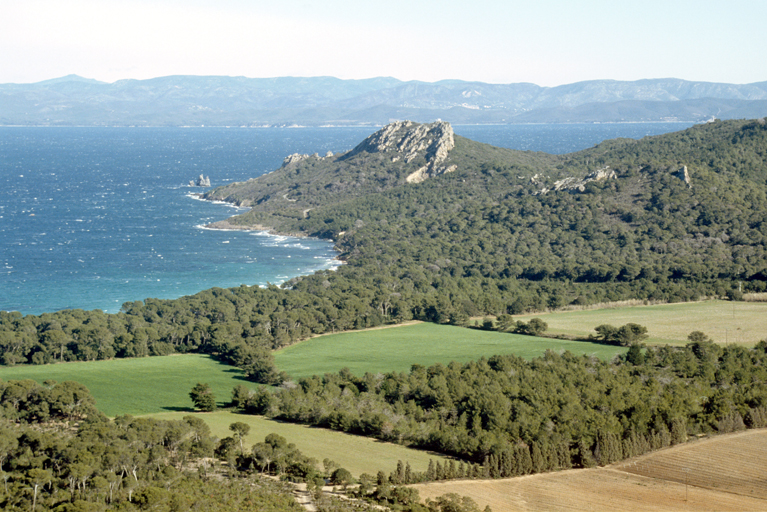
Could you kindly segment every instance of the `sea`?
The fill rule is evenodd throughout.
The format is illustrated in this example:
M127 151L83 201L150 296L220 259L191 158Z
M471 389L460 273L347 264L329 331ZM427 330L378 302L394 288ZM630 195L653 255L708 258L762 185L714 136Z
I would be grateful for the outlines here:
M0 310L34 314L70 309L119 311L124 303L151 298L172 299L214 287L253 286L282 283L292 277L338 268L332 243L323 240L272 235L261 231L230 231L206 229L206 225L244 211L230 205L199 200L198 194L209 189L189 185L201 175L209 177L213 187L252 178L279 168L284 158L293 153L335 153L350 150L376 129L370 127L214 128L0 127ZM560 154L581 150L615 137L639 138L688 128L690 123L630 123L622 124L513 125L455 125L457 135L502 147Z

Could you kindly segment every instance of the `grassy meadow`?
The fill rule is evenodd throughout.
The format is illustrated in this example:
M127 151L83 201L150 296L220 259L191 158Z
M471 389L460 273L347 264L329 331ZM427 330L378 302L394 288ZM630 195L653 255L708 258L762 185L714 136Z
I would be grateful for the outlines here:
M277 367L295 378L338 371L346 366L359 375L370 372L408 371L413 363L429 366L436 363L463 362L499 354L515 354L528 359L542 354L546 349L567 350L576 353L592 354L607 360L626 349L595 344L515 335L424 323L399 327L353 332L317 337L276 352ZM40 383L50 379L60 382L73 380L84 384L96 399L98 408L108 416L123 414L136 415L175 411L193 411L188 393L197 382L209 383L220 405L228 403L235 385L245 384L255 388L256 384L246 381L241 370L218 362L206 355L186 354L169 356L87 362L75 362L33 366L0 367L0 380L32 379Z
M86 386L95 398L99 409L108 416L124 414L138 415L166 411L192 411L193 404L187 394L198 381L210 384L220 406L230 401L232 390L236 385L246 383L241 370L218 362L208 356L193 354L169 356L87 362L74 362L34 366L0 367L0 379L7 380L31 379L41 383L49 379L61 382L72 380L79 382ZM253 388L257 385L250 383Z
M616 354L625 352L625 348L589 343L518 335L427 323L419 323L398 327L349 332L317 337L282 349L275 353L276 366L295 378L334 372L347 367L355 374L360 376L367 372L409 371L412 364L428 366L438 363L447 364L453 361L466 362L499 354L514 354L527 359L540 356L548 349L559 351L566 350L578 354L591 354L603 359L610 359Z
M515 316L515 319L527 321L535 316L547 322L550 334L564 334L576 336L587 336L595 333L594 328L602 323L618 326L631 322L646 326L649 334L648 343L682 345L687 343L687 337L690 332L697 330L705 333L718 343L735 343L753 346L757 342L767 337L767 303L711 300L702 302L682 303L546 313L530 315Z
M232 436L229 425L235 422L244 422L252 427L244 442L246 449L258 442L262 442L268 434L277 433L296 445L299 450L306 455L316 459L321 468L323 459L328 458L336 462L356 476L365 473L375 475L379 469L389 473L395 469L398 461L409 462L414 471L425 472L430 459L444 463L447 459L444 455L409 448L396 444L383 442L369 438L318 428L267 419L263 417L238 414L228 411L218 411L211 413L194 413L193 415L203 419L211 428L212 434L220 438ZM158 419L180 419L191 413L172 412L148 415Z

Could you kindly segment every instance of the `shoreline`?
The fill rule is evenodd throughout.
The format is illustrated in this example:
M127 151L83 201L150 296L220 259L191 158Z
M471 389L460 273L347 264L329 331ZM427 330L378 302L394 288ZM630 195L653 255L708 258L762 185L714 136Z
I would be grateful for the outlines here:
M278 231L271 227L260 224L240 225L230 223L228 219L218 221L202 226L207 229L218 230L245 231L260 232L264 232L270 235L277 236L284 236L296 238L312 238L329 242L336 244L335 239L325 239L317 237L313 237L304 233L297 232Z
M219 230L226 231L224 230L259 232L266 233L273 236L284 236L296 238L311 238L328 242L333 243L333 249L337 254L333 257L331 261L336 261L342 264L347 264L346 260L340 257L341 251L337 248L335 239L326 239L317 237L313 237L304 233L295 233L278 231L271 227L260 224L242 225L238 225L230 223L228 218L224 220L218 221L203 226L204 229ZM206 201L206 199L201 199Z

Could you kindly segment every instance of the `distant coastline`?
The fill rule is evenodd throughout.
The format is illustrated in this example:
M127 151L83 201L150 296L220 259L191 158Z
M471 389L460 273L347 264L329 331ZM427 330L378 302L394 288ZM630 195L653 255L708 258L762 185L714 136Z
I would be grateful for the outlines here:
M456 126L465 125L543 124L704 122L715 117L723 120L767 117L767 82L732 84L691 81L670 78L629 81L595 80L549 87L526 83L496 84L451 80L436 82L405 82L393 79L343 80L324 77L261 79L219 76L172 76L146 80L128 80L112 83L85 81L75 75L33 84L0 84L0 126L160 127L344 128L381 127L393 121L406 119L423 123L445 120Z

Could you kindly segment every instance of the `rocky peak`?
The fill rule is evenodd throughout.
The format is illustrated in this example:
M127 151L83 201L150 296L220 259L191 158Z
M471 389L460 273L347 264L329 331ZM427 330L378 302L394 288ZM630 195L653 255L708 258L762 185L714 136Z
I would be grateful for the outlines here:
M420 124L409 121L400 121L387 125L367 138L352 151L353 155L362 151L373 152L385 152L392 153L391 160L395 162L402 160L407 164L422 155L427 163L407 177L408 182L417 183L434 176L455 170L456 166L446 166L442 165L455 145L453 129L449 123L440 121L428 124Z

